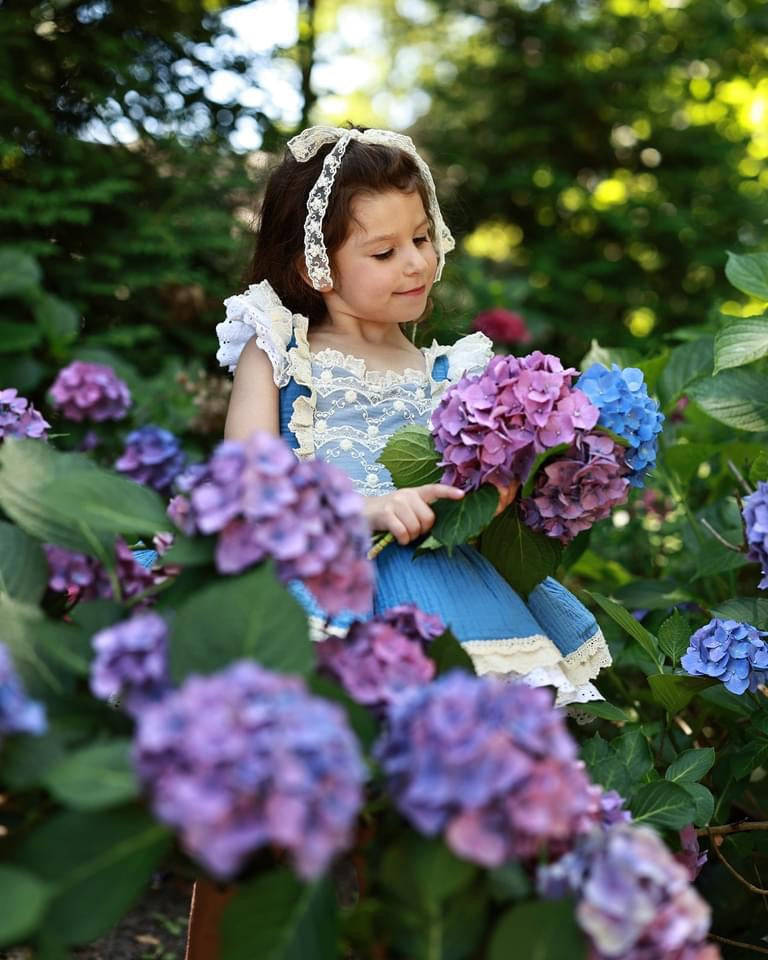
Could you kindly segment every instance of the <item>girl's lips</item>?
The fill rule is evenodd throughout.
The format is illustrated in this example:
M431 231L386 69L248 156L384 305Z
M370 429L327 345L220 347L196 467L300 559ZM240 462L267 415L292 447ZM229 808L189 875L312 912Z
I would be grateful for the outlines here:
M426 288L424 284L420 286L407 291L397 292L397 295L406 296L418 296L424 293Z

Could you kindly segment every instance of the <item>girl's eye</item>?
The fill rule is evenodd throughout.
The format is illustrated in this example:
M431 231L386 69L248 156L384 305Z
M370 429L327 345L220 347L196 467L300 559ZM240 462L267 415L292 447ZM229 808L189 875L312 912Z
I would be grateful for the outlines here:
M429 238L430 237L426 236L415 237L413 242L419 246L425 243L429 242Z
M378 260L386 260L392 255L393 251L392 249L385 252L373 255L374 258Z

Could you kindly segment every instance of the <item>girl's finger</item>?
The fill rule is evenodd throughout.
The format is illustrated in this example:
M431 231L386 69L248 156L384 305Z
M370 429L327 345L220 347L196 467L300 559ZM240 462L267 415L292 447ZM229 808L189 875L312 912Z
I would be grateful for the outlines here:
M393 535L399 544L404 546L408 543L410 539L406 525L396 516L390 518L388 525L389 532Z
M458 488L444 484L436 483L425 485L415 488L421 498L427 503L436 499L460 499L464 496L464 492Z
M417 500L414 504L414 511L418 518L420 525L420 534L425 534L433 526L435 519L435 515L428 505L421 500Z

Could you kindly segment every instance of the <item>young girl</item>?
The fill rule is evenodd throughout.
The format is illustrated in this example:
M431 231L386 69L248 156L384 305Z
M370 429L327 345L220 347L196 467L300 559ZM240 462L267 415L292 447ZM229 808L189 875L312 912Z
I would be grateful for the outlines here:
M378 458L389 437L404 424L425 424L446 385L483 368L491 355L491 341L480 332L464 337L449 348L436 343L419 351L403 332L403 325L416 322L429 310L429 295L455 242L442 218L431 174L408 137L386 131L312 127L292 139L266 190L248 291L226 301L227 319L218 325L220 362L236 372L225 432L229 438L245 439L255 430L269 430L286 438L299 458L316 457L337 465L350 475L362 495L372 531L390 531L396 540L377 557L377 586L373 613L406 601L440 615L469 652L479 673L501 674L537 685L554 685L559 705L601 698L591 681L611 661L607 646L593 616L571 593L549 577L533 590L526 605L484 557L471 547L433 551L414 559L414 541L428 532L435 519L430 503L442 498L460 499L462 492L438 483L398 491ZM314 614L322 615L307 594L303 600ZM512 498L505 490L502 505Z

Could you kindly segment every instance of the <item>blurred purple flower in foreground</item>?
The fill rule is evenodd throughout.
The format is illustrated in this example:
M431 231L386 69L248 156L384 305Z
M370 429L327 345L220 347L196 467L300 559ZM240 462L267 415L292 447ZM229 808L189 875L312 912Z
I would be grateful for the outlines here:
M0 746L4 736L15 733L42 734L47 729L45 710L43 706L27 696L8 650L4 644L0 643Z
M127 386L109 365L79 361L74 361L60 370L50 390L51 401L66 418L76 422L91 421L119 420L125 416L131 404L131 395Z
M432 434L444 468L442 482L466 489L474 489L487 482L502 488L516 480L525 479L537 454L560 444L573 442L579 430L590 429L597 423L599 412L585 394L571 385L575 369L565 369L557 357L536 351L524 357L493 357L481 374L463 378L446 390L432 415Z
M590 528L596 521L609 516L612 508L626 501L629 489L628 470L624 461L623 447L606 434L588 433L577 438L575 443L566 451L547 462L537 474L532 496L521 500L521 509L524 522L534 530L567 543L579 533Z
M439 618L428 616L412 605L402 605L367 621L353 623L344 637L330 637L317 645L317 657L321 670L337 680L349 695L360 704L379 710L387 707L407 687L426 684L435 676L436 664L425 654L431 639L443 632L444 627Z
M213 676L188 678L181 688L139 713L133 756L140 778L148 789L153 810L160 820L179 829L184 848L221 880L234 877L258 848L275 845L287 850L299 875L308 880L322 873L335 855L350 845L356 818L362 804L365 769L356 740L338 706L308 695L301 680L269 672L254 663L241 660Z
M762 638L768 636L768 632L762 631L747 623L714 618L691 636L688 650L680 659L681 666L689 675L713 677L721 681L730 692L740 695L749 689L754 692L760 684L764 684L768 679L768 647Z
M95 696L106 700L118 698L129 713L135 715L148 703L160 698L168 690L168 628L162 617L153 612L143 612L96 633L91 640L96 655L91 666L90 687Z
M674 855L676 860L684 866L688 872L691 882L695 881L708 859L708 851L701 852L697 831L693 824L689 824L678 832L681 845L681 850Z
M6 437L45 438L46 431L51 426L27 399L18 395L18 391L14 388L0 389L0 443Z
M190 481L188 499L178 496L172 500L168 514L184 532L217 533L216 564L220 573L237 573L269 557L276 561L278 575L285 581L300 579L331 616L343 610L366 613L372 603L373 567L367 555L370 544L369 528L362 512L364 503L343 471L320 461L298 461L284 440L263 432L252 435L247 442L225 441L219 445L206 466Z
M532 338L524 319L521 314L502 307L495 307L481 312L475 316L472 322L472 329L481 332L498 343L507 344L520 343L524 344L530 342Z
M513 858L531 859L545 852L549 855L569 848L575 838L601 821L600 788L591 784L577 756L577 749L560 713L553 709L549 692L454 671L425 686L408 688L390 705L387 727L374 748L397 808L417 830L428 835L443 833L447 844L457 855L485 866L497 866Z
M113 597L112 584L105 568L96 558L46 543L44 547L49 569L49 587L55 591L75 593L79 599L86 600L99 598L108 599ZM157 574L137 563L131 550L122 538L117 538L115 545L115 571L123 597L130 598L142 593L157 582Z
M590 960L716 960L721 955L716 947L705 943L710 921L710 908L690 884L687 869L677 862L658 835L648 827L618 824L605 831L596 831L579 842L576 848L558 861L539 869L539 891L544 897L560 898L571 893L577 897L576 918L591 940Z
M115 469L139 483L153 488L159 491L167 491L175 479L186 466L187 457L181 448L179 439L169 431L153 425L146 425L130 433L127 437L124 451L115 464Z
M768 482L759 482L755 491L745 499L742 512L748 549L747 557L751 560L760 564L762 577L758 587L762 589L768 589Z

